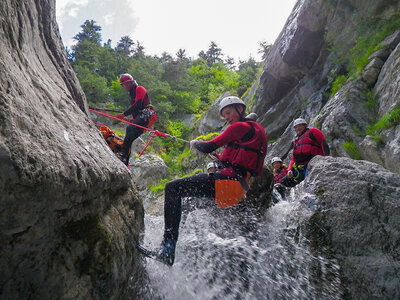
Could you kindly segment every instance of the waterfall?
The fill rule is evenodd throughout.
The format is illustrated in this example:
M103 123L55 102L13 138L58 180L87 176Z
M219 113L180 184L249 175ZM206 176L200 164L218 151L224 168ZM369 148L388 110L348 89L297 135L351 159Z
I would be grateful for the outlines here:
M342 299L338 264L333 260L312 251L308 240L303 236L298 221L299 206L304 204L304 198L293 201L294 193L287 200L279 202L261 214L256 209L240 206L224 210L213 207L195 210L187 214L180 226L180 234L173 267L168 267L156 261L146 258L145 263L148 276L148 285L144 288L149 298L170 299ZM144 245L154 249L159 247L164 229L163 217L146 215Z

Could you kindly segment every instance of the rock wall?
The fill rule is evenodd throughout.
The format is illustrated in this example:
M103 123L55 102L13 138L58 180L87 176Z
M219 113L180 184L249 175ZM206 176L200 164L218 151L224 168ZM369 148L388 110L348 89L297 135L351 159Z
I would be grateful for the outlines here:
M302 224L304 234L310 239L312 248L321 254L336 258L340 266L341 280L345 288L343 299L396 299L400 297L399 243L398 234L400 230L400 175L389 171L377 164L365 161L357 161L347 158L337 158L316 156L309 165L309 173L304 181L295 190L295 199L301 199L297 211L293 217L298 219Z
M143 207L137 196L130 173L111 152L88 117L86 100L75 75L67 60L55 18L55 0L3 0L0 4L0 133L0 254L0 299L54 299L58 298L77 299L110 298L117 297L125 291L129 275L141 273L141 265L134 247L143 221Z
M392 20L400 8L400 1L377 1L321 0L314 1L298 0L284 28L272 48L265 62L263 71L259 80L259 88L253 91L246 97L248 105L259 115L259 121L265 128L269 137L276 142L269 149L267 159L276 156L287 158L294 135L291 122L298 117L304 117L312 127L318 127L324 132L334 155L353 157L343 146L346 142L355 143L357 156L380 164L392 171L400 173L400 166L397 158L400 153L400 140L398 124L382 131L375 137L366 134L367 129L384 115L400 106L398 85L400 81L398 69L400 32L396 31L387 36L378 49L372 52L364 69L355 77L350 78L333 96L330 95L333 82L339 75L346 75L349 67L348 54L355 45L356 39L361 36L368 36L369 31L374 30L374 25L368 24L375 21L376 27ZM369 92L376 100L377 112L367 104Z

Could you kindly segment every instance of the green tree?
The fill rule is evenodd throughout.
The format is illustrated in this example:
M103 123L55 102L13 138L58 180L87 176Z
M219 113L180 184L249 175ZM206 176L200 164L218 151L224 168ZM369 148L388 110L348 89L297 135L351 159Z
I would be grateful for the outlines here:
M92 43L96 44L100 46L101 42L101 27L97 25L95 21L93 20L86 20L83 25L81 25L82 30L78 34L74 36L74 40L75 40L79 43L84 41L88 41Z
M262 55L262 60L264 61L269 53L271 49L272 45L266 41L261 41L260 43L259 41L259 46L258 53Z
M134 42L129 36L122 36L115 49L116 50L118 54L128 57L134 52L133 47L135 43Z

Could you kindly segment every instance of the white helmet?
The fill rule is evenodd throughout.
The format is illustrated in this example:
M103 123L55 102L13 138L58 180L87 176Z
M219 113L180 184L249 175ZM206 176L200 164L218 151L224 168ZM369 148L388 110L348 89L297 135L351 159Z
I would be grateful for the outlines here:
M214 162L209 162L207 165L207 169L206 167L207 170L211 168L215 168L215 166Z
M276 162L281 162L282 164L282 160L278 157L273 157L271 160L271 164L275 163Z
M299 118L295 120L294 121L293 127L297 125L302 124L307 125L307 123L303 118Z
M219 111L221 115L222 110L226 107L230 105L237 104L243 105L243 106L245 110L246 106L244 102L239 97L233 96L229 96L222 99L219 105Z

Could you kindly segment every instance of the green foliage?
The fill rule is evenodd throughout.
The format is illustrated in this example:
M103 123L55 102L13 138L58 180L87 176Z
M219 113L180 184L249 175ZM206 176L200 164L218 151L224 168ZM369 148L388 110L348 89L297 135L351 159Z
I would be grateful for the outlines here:
M366 91L364 95L365 95L367 102L366 100L365 106L374 113L377 107L377 101L375 97L374 98L373 90L369 90L367 91Z
M357 147L353 142L349 141L348 141L343 144L343 148L347 154L349 154L350 157L354 159L361 160L362 158L362 157Z
M220 134L219 132L214 132L210 133L206 135L201 135L196 138L197 140L208 141L212 139Z
M359 76L362 71L366 65L369 61L369 56L374 52L382 48L381 42L388 36L394 32L395 30L400 29L400 20L398 12L397 14L394 14L390 20L385 20L380 24L374 24L374 27L369 27L370 31L365 34L364 36L360 36L355 42L355 46L350 50L350 58L348 70L349 70L351 77Z
M167 179L161 179L159 184L154 185L150 185L149 187L150 191L154 193L158 193L164 190L165 188L166 183L167 183L171 180Z
M195 174L203 172L203 170L198 168L196 169L192 172L188 174L182 175L182 178L189 177L195 175Z
M374 130L379 132L386 129L396 126L400 124L400 107L398 107L383 115L381 119L377 122L374 125Z
M339 75L334 81L332 85L331 90L330 97L333 97L338 91L345 83L347 79L348 78L344 75Z
M109 99L108 89L107 84L107 80L96 73L92 72L88 69L84 67L78 66L75 67L77 74L77 76L83 89L85 92L86 97L89 102L97 103L102 102L107 102Z

